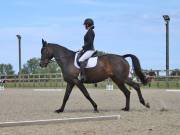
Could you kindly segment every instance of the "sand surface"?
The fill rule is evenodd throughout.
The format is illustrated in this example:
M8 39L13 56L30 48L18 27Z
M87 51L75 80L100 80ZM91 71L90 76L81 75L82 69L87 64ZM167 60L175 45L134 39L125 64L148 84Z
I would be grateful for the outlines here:
M168 92L164 90L142 90L143 98L150 103L151 107L150 110L146 108L139 103L138 97L136 91L132 90L131 93L131 110L128 112L121 111L125 104L125 98L123 94L118 90L109 91L101 90L96 90L90 89L88 90L91 96L95 101L98 105L100 113L93 113L93 109L91 105L82 94L78 89L74 89L67 103L64 113L58 114L54 113L54 110L59 108L62 102L65 90L59 91L54 91L50 92L46 91L35 91L32 89L8 89L4 91L0 91L0 122L15 121L29 120L50 119L62 118L81 117L98 116L105 115L121 115L121 118L119 120L97 121L80 122L70 123L57 124L43 125L38 125L18 127L10 127L0 128L0 135L180 135L180 92Z

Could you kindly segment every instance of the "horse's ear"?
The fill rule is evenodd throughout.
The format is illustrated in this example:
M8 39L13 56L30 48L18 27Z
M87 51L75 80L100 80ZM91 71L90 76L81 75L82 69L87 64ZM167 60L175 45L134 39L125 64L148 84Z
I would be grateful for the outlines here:
M46 40L45 42L44 39L42 39L42 44L44 48L47 44Z

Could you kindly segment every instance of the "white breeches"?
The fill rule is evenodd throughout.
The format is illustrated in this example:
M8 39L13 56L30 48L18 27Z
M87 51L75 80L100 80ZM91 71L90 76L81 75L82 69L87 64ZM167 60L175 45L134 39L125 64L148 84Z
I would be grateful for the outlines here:
M87 51L80 57L79 62L82 62L86 60L92 56L95 51L93 50L89 50Z

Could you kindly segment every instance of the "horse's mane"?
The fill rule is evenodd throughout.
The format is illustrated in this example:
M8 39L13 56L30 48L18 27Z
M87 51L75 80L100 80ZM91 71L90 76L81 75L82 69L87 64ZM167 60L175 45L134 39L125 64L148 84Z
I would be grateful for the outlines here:
M48 45L54 47L58 49L61 49L62 51L62 49L67 52L74 54L75 52L65 47L58 44L52 43L48 43Z

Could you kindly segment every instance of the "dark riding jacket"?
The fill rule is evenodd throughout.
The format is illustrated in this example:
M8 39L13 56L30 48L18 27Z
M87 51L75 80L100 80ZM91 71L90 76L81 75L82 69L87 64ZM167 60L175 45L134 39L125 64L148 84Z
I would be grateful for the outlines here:
M94 43L95 34L92 28L90 28L87 32L84 37L84 46L82 47L84 51L90 50L94 50L94 46L93 41Z

